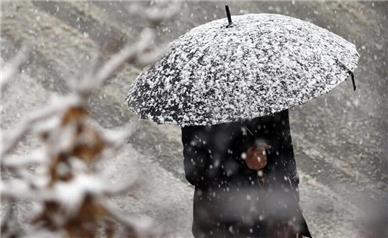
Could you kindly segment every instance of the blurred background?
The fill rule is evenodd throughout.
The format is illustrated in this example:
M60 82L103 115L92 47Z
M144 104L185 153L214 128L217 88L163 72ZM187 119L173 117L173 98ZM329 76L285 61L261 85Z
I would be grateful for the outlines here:
M221 1L188 1L181 4L178 14L157 27L156 45L166 44L194 27L212 20L225 17L224 5L228 4L233 15L251 13L278 13L306 20L328 29L356 45L361 56L355 75L357 91L353 91L350 80L345 82L328 94L302 106L292 108L290 112L291 128L301 182L300 187L301 205L313 237L380 237L367 234L388 226L388 73L388 2L382 1ZM29 45L31 50L28 60L21 68L21 74L11 82L1 96L1 130L8 130L28 113L43 106L53 93L64 94L69 90L66 83L69 79L77 77L90 67L95 56L100 53L106 60L126 44L136 40L141 30L148 24L130 10L131 1L1 1L1 31L0 42L1 58L3 62L13 57L23 44ZM121 158L106 162L105 166L111 170L111 181L130 179L133 159L145 184L132 195L122 195L112 200L123 212L134 216L144 214L150 216L172 237L191 237L192 207L193 188L186 182L184 176L180 127L161 125L141 120L121 155ZM137 117L127 109L125 99L129 87L142 68L127 66L88 99L93 119L101 126L108 129L122 126ZM21 157L32 150L37 142L33 140L25 140L13 154ZM21 207L18 212L21 220L25 219L23 215L26 211ZM145 5L151 2L140 2Z

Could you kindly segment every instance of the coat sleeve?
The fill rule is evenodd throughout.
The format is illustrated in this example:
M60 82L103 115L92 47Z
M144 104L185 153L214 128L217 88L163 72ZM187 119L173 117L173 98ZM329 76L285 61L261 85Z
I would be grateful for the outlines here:
M299 178L296 167L296 163L294 158L294 154L293 150L292 145L286 148L285 149L285 154L288 155L285 165L286 172L290 181L292 187L295 195L298 201L299 201Z
M214 172L216 172L213 164L210 150L208 141L206 137L206 133L201 133L201 131L193 128L194 127L187 127L182 129L182 140L183 146L184 166L185 176L187 180L193 185L199 187L206 187L211 182L215 182L214 180L216 177Z
M282 120L286 123L281 123L282 127L281 126L282 135L283 153L285 156L285 168L289 178L292 186L295 192L295 197L296 195L298 202L299 200L299 187L298 189L299 181L299 177L297 171L294 151L292 141L291 131L289 121L288 110L286 110L281 113L282 117Z
M208 166L207 156L205 151L201 148L197 148L193 146L187 145L185 145L183 150L184 160L184 164L185 176L186 178L192 185L202 187L200 186L204 186L207 181L206 176L206 169Z
M281 162L277 168L280 173L284 174L288 179L292 187L292 191L293 191L298 201L299 199L299 191L298 193L299 177L297 171L294 151L292 141L290 125L289 120L288 110L284 110L278 114L280 116L277 123L279 125L279 130L276 131L276 139L278 146L277 151L279 151L281 156L277 159L281 161Z

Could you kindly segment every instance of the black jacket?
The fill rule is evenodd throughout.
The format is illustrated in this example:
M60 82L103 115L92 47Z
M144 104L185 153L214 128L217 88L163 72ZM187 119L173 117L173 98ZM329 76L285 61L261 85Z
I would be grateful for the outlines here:
M188 181L195 186L193 233L195 237L270 237L269 230L270 224L279 224L294 219L298 232L310 237L307 226L299 209L298 181L290 132L288 110L274 114L274 115L236 122L220 124L212 126L191 126L182 128L182 136L185 174ZM272 146L267 155L268 161L267 166L260 172L250 169L245 165L244 156L250 146L263 143L268 144Z

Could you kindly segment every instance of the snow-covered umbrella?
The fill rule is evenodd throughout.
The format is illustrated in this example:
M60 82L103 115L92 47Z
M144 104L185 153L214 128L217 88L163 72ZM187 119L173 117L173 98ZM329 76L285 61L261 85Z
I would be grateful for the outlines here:
M357 65L359 55L354 44L327 30L306 21L278 14L252 14L233 16L233 23L227 7L228 22L224 19L215 20L194 28L171 43L166 54L158 61L139 75L130 90L127 98L129 107L144 119L150 119L158 123L171 123L183 126L192 125L211 125L268 115L306 102L330 91L350 76L355 87L353 72Z

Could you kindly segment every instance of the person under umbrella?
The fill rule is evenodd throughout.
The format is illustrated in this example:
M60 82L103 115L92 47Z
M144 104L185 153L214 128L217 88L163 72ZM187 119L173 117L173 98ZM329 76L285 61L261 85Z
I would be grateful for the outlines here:
M298 205L298 181L291 139L288 115L288 109L269 116L259 117L254 119L208 126L187 126L182 128L182 139L186 179L195 186L193 233L195 237L293 237L311 236Z
M302 104L331 90L350 75L355 89L353 71L356 67L359 56L354 45L333 33L308 22L278 14L252 14L235 16L233 23L227 7L228 23L222 19L213 21L195 28L171 43L168 52L157 62L138 76L128 95L128 105L143 118L150 119L158 123L172 123L181 125L185 173L187 180L195 186L193 231L194 237L267 237L271 238L311 236L299 206L298 181L290 132L288 107Z

